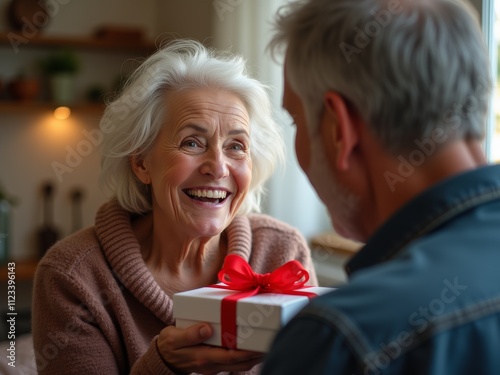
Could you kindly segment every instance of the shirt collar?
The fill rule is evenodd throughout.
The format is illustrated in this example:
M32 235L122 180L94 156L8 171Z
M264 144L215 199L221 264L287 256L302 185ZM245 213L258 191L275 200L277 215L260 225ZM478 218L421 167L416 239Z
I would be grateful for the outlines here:
M412 241L429 232L467 210L493 200L500 199L500 165L493 165L478 168L449 178L431 187L404 205L377 230L363 247L350 259L345 268L349 275L359 270L385 261L395 256Z

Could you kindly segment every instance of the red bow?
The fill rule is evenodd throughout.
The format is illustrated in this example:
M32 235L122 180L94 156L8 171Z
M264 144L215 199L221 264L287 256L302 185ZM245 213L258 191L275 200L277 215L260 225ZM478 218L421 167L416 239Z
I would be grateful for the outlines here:
M281 293L285 291L290 291L302 288L309 279L309 274L305 268L299 262L295 260L290 261L270 273L262 274L256 273L242 257L234 254L227 255L222 268L218 274L218 278L230 288L228 289L244 291L256 290L256 293L273 292Z
M233 349L236 348L237 327L236 326L236 304L237 300L255 295L261 293L274 293L303 295L309 297L315 296L315 293L301 292L296 290L304 287L309 278L309 274L305 268L299 262L295 260L290 261L270 273L262 274L256 273L242 257L232 254L226 256L223 266L218 275L219 279L226 285L211 285L214 287L242 291L225 297L222 301L221 310L221 321L222 331L221 336L222 346Z

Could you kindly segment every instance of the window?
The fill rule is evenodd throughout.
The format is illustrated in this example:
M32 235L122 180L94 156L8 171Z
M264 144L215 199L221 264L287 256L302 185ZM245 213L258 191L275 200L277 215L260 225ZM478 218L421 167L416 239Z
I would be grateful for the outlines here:
M500 0L483 0L482 5L482 18L483 30L489 51L491 61L493 84L494 84L493 91L492 102L490 108L490 113L488 117L487 130L487 135L485 143L485 150L489 160L494 163L500 163L500 72L500 60L498 57L500 54Z
M489 4L490 9L493 8L493 30L493 49L490 53L493 69L492 69L494 85L493 92L493 99L491 111L492 113L488 134L489 138L489 160L495 163L500 163L500 83L500 59L497 58L500 54L500 0L489 0L494 3L493 6Z

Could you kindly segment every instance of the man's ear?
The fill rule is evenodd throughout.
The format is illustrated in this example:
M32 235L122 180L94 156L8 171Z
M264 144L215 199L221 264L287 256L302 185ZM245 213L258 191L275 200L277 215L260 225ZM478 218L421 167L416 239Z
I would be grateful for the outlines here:
M333 92L327 92L324 97L325 103L325 109L321 132L324 140L326 149L334 150L333 161L339 170L347 170L349 166L349 161L353 151L359 140L358 129L356 126L356 117L349 109L347 103L344 98L337 93Z
M131 155L129 158L129 162L132 169L135 175L142 183L146 184L150 184L151 182L151 178L147 167L145 163L143 155L139 154L134 154L136 155Z

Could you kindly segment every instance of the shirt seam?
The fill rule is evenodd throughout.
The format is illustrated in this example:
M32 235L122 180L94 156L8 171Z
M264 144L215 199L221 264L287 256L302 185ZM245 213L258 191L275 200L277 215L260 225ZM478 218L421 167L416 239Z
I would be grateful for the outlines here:
M324 309L317 311L317 309L313 308L314 311L304 311L298 314L296 319L305 318L311 318L315 320L320 320L322 321L335 331L340 332L345 338L347 343L351 347L359 361L364 362L366 355L372 352L369 344L353 322L338 310Z
M400 353L396 358L391 358L389 364L413 350L424 342L436 335L478 320L500 312L500 296L493 298L470 305L463 308L435 318L430 322L429 327L420 333L415 330L408 332L412 340L410 344L402 348ZM383 349L373 350L371 346L354 322L337 309L320 309L314 307L309 311L304 311L297 315L297 319L303 318L307 318L322 322L327 325L333 330L343 335L349 347L351 347L357 358L360 363L369 368L377 364L374 363L379 356L385 353ZM402 328L401 332L406 331Z
M500 199L500 188L495 187L492 191L464 199L457 205L453 207L446 207L437 212L430 218L426 220L427 224L422 226L407 236L396 245L394 245L393 250L388 251L382 260L387 260L393 257L405 248L407 244L429 232L440 225L450 220L454 217L470 208L476 207L481 204L497 199Z

